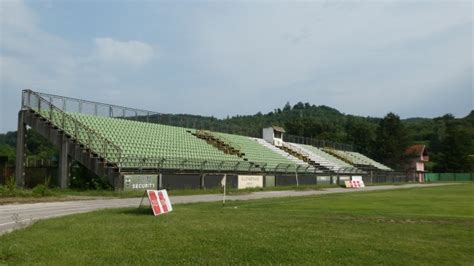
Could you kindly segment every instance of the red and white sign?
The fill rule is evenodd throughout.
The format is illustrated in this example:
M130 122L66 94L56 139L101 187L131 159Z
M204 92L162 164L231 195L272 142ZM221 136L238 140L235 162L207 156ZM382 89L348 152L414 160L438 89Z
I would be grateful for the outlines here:
M149 199L151 207L155 216L162 214L167 213L172 211L172 206L170 201L166 190L147 190L148 199Z
M363 181L361 180L354 180L350 181L345 181L346 188L361 188L365 187L365 185Z

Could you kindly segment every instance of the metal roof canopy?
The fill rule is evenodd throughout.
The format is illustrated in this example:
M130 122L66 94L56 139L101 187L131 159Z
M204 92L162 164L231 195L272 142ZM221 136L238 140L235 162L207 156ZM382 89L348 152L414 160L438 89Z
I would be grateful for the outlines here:
M285 133L287 132L281 127L276 126L272 126L273 129L278 132Z

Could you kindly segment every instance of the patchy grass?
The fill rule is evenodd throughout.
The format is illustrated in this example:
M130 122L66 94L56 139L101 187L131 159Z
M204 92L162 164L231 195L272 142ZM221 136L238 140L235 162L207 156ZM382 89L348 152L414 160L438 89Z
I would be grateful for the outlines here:
M339 264L361 265L374 264L399 265L474 265L474 203L473 183L439 187L324 195L320 196L230 202L223 208L220 203L208 203L177 205L172 213L154 218L147 209L117 209L74 215L38 222L32 226L0 237L0 263L11 264L176 264Z

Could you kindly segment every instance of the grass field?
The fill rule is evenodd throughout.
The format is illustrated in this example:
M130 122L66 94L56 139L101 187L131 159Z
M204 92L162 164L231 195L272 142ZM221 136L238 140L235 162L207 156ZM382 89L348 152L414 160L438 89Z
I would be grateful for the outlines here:
M218 203L176 205L173 213L155 218L145 209L116 209L69 216L38 222L32 226L0 237L0 263L12 264L205 264L368 264L409 265L417 264L456 265L474 265L474 184L460 184L448 186L429 188L405 189L390 191L334 194L322 196L231 202L224 208Z

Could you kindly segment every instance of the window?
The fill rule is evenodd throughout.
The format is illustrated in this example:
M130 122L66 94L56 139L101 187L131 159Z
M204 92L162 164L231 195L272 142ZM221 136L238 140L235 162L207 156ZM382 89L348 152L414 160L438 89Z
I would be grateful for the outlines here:
M275 131L274 129L274 138L277 138L281 139L282 137L282 133L278 131Z

